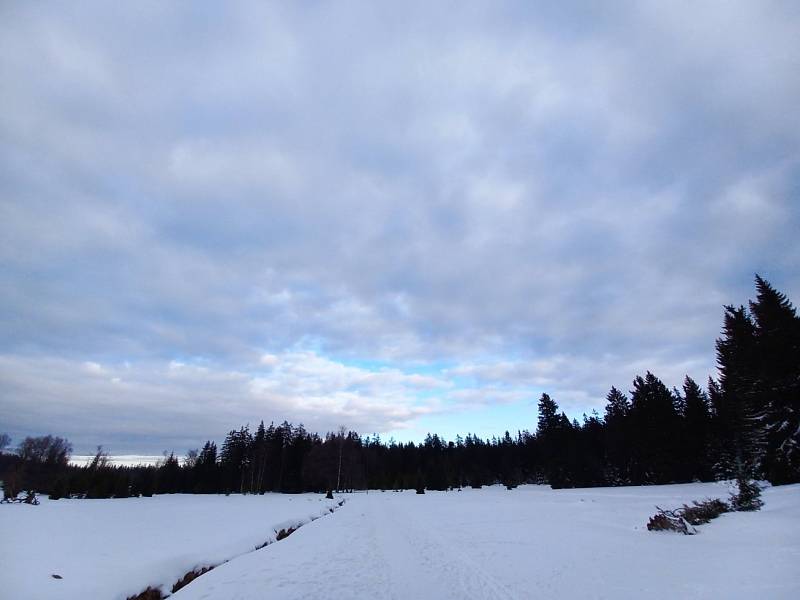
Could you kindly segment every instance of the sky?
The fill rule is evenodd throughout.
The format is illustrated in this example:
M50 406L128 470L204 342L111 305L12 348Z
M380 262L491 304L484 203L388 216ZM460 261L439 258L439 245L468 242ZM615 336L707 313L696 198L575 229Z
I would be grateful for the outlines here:
M629 391L634 376L650 370L670 386L680 386L687 373L701 383L716 373L714 350L725 304L743 304L753 297L755 272L800 302L800 5L796 2L619 2L65 2L0 4L0 426L17 444L25 435L61 434L82 454L101 444L113 454L184 452L246 423L290 421L322 433L342 426L385 439L421 440L427 432L493 435L535 428L537 398L547 391L571 418L603 409L610 386Z

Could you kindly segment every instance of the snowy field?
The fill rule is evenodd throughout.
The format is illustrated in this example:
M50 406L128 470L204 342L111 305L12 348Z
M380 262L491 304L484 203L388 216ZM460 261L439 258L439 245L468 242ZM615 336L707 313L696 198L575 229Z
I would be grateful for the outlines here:
M313 522L282 542L223 565L177 593L174 600L260 600L264 598L528 599L651 598L767 599L800 598L800 485L765 490L766 507L759 513L726 514L702 527L698 536L647 532L645 525L656 504L666 508L706 497L727 497L725 484L694 484L656 487L554 490L541 486L524 486L510 492L500 487L416 496L413 492L356 494L332 517Z
M727 497L728 486L721 483L554 491L544 486L523 486L511 492L499 487L443 493L375 492L347 495L347 503L334 514L311 522L281 542L245 554L291 520L303 520L324 513L330 503L317 496L164 496L147 499L42 502L42 506L0 505L0 578L3 598L122 598L151 584L172 583L190 568L239 556L196 580L173 596L177 600L223 600L315 598L515 598L716 598L800 599L800 484L764 490L765 507L761 512L727 514L701 527L697 536L647 532L645 525L656 505L673 508L697 498Z
M224 561L253 550L258 545L275 538L276 530L299 524L326 513L335 503L317 495L289 495L267 494L262 496L218 495L172 495L112 500L42 500L40 506L0 504L0 599L63 600L78 599L123 600L129 595L140 592L149 585L162 586L168 592L173 584L191 569Z

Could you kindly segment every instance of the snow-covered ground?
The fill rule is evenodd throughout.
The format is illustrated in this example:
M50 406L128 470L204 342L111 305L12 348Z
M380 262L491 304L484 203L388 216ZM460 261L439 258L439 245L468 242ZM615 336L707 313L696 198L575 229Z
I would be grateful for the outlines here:
M269 540L274 540L276 530L301 523L326 513L335 502L323 500L322 495L290 495L268 494L262 496L174 495L112 500L42 500L40 505L0 504L0 599L57 600L83 599L116 600L140 592L149 585L170 591L172 584L193 568L222 562L249 551Z
M326 512L332 503L314 495L216 496L165 496L143 499L42 502L41 506L0 505L0 597L33 599L76 598L121 599L150 585L166 584L166 589L189 569L235 557L176 593L175 600L240 600L270 598L507 598L522 599L537 598L726 598L800 598L800 484L764 490L765 507L761 512L727 514L701 527L698 536L648 532L644 526L657 505L670 509L697 498L727 497L728 485L720 483L553 491L546 486L523 486L511 492L499 487L443 493L375 492L347 495L347 503L334 514L309 523L284 540L252 553L247 551L275 536L275 530Z
M702 527L698 536L647 532L645 525L655 506L676 507L693 499L728 496L726 484L692 484L688 485L568 490L554 491L542 486L524 486L512 491L499 488L419 495L387 492L354 495L333 517L315 521L281 542L221 566L178 592L174 600L333 598L461 599L598 598L672 599L800 598L800 485L766 489L762 512L727 514Z

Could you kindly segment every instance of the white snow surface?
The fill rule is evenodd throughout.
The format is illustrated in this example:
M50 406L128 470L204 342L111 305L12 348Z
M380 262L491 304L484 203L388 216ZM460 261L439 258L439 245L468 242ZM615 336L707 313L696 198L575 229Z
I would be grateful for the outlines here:
M765 506L761 512L725 514L701 528L696 536L648 532L645 525L657 505L672 509L697 498L728 497L728 485L719 483L663 486L557 490L542 486L523 486L511 492L499 487L453 492L355 494L333 516L310 523L285 540L227 563L176 593L175 600L260 600L264 598L477 599L593 599L800 598L800 485L765 489Z
M698 598L800 598L800 484L765 489L765 507L759 512L726 514L700 528L697 536L648 532L644 526L656 507L674 508L694 500L729 495L727 483L661 486L555 490L545 486L522 486L510 492L500 486L459 492L378 492L346 494L347 502L332 515L327 512L334 503L316 495L213 496L175 495L119 500L43 500L40 506L0 505L0 597L36 600L86 598L120 600L151 585L166 589L190 569L231 559L174 594L175 600L260 600L264 598L476 599L587 598L685 599ZM289 537L255 552L253 547L275 537L275 530L307 523Z
M166 592L188 571L198 567L217 564L253 550L266 541L274 541L277 530L303 524L328 513L335 502L324 500L322 495L187 495L177 494L140 498L101 500L67 500L49 501L45 496L39 506L16 504L0 504L0 599L63 600L77 599L120 600L144 590L147 586L160 587Z

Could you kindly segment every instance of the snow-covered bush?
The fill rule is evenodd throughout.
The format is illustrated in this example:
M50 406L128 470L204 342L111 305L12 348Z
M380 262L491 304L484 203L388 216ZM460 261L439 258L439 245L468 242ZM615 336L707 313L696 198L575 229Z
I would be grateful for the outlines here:
M692 535L697 533L696 529L690 525L682 515L680 509L673 511L663 509L656 507L659 512L650 518L646 528L650 531L673 531L681 533L685 535Z
M718 499L708 499L701 502L694 501L691 506L685 504L680 508L673 510L665 510L657 507L658 513L649 519L647 526L649 531L674 531L688 535L698 533L694 526L704 524L724 513L730 512L731 508L726 502Z
M755 482L740 476L737 480L738 493L731 495L731 506L734 511L754 511L758 510L763 506L763 502L760 497L761 493L761 487Z
M693 502L692 506L684 505L680 511L684 519L691 525L699 525L704 524L726 512L730 512L731 508L725 501L718 499L710 499L700 502Z

